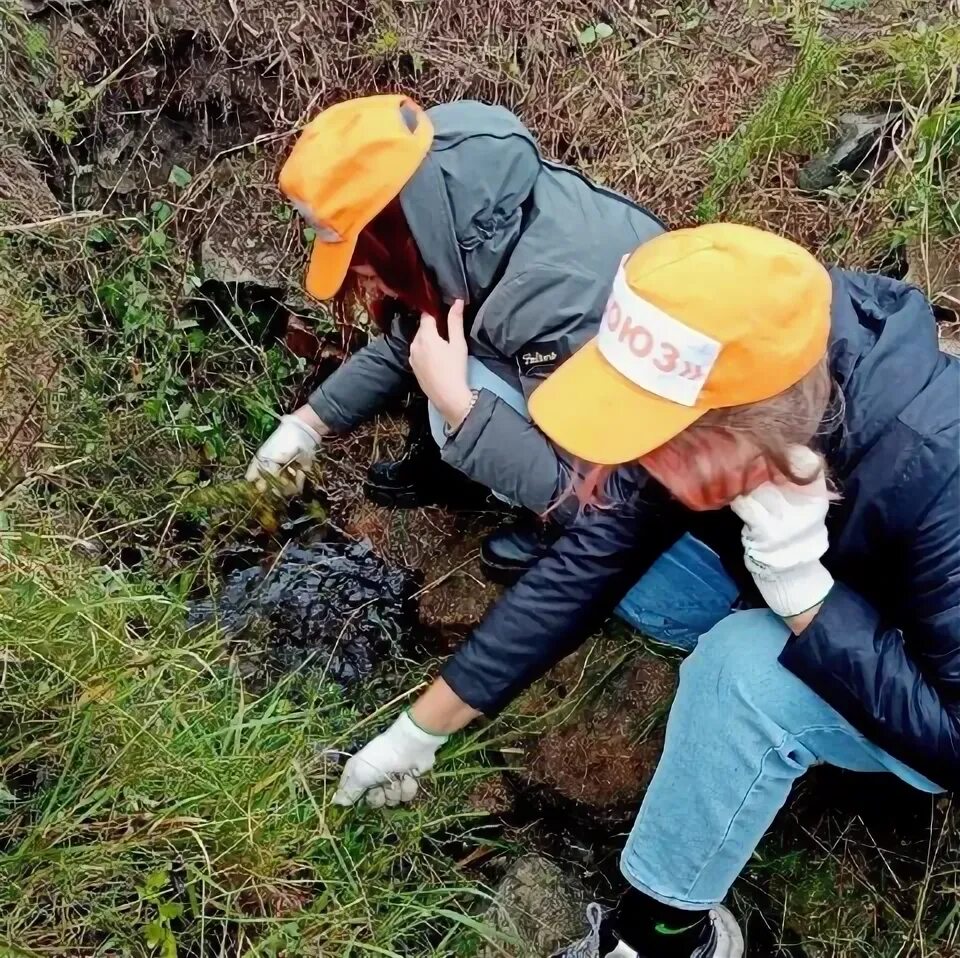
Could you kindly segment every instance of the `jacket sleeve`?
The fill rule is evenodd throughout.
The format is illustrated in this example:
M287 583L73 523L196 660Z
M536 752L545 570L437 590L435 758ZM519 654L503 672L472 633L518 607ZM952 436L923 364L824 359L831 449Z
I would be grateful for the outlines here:
M595 332L606 301L607 284L598 284L594 274L547 262L535 262L501 281L483 304L477 316L476 335L480 345L511 361L530 343L563 342L575 350ZM490 391L481 391L476 404L456 434L443 446L443 460L479 483L536 512L543 512L569 486L570 468L568 461L537 427Z
M312 393L308 403L323 422L335 433L346 432L373 416L390 399L408 391L417 384L409 364L410 333L408 317L396 317L389 332L373 340L350 357Z
M859 593L837 582L809 628L789 642L781 656L781 663L805 682L856 727L891 754L944 788L960 788L960 474L955 472L921 522L906 549L902 585L911 605L921 611L903 631L884 619Z
M497 603L442 670L445 681L464 702L489 716L496 713L562 658L574 650L595 631L637 579L684 532L676 510L657 486L636 469L631 475L618 477L625 485L610 496L621 500L608 508L595 508L581 514L565 531L552 549Z
M480 389L475 405L456 433L442 446L441 455L444 461L477 482L536 513L544 513L569 486L571 467L546 436L534 424L489 390Z

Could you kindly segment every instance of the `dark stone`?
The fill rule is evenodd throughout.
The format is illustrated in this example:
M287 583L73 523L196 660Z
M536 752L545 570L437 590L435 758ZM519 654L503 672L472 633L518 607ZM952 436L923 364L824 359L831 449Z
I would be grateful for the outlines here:
M843 174L853 174L863 171L867 166L876 164L883 152L882 140L898 117L897 113L889 112L868 115L847 113L838 117L839 137L825 152L811 159L799 171L797 181L799 188L807 192L818 192L836 185Z

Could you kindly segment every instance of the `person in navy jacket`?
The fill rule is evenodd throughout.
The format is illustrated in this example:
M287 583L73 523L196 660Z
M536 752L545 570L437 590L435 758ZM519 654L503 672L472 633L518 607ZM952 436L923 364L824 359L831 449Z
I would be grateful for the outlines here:
M561 955L735 958L742 954L742 935L722 900L801 774L817 763L894 775L931 793L960 785L960 361L939 351L932 307L919 290L890 278L823 267L800 247L770 233L727 223L657 236L626 259L619 270L599 333L531 396L530 415L545 434L584 464L573 490L586 506L548 553L499 601L412 708L349 761L335 800L348 805L365 793L374 805L409 800L445 738L480 714L493 715L593 632L614 607L651 637L687 648L662 756L621 859L629 890L611 914L589 909L590 933Z

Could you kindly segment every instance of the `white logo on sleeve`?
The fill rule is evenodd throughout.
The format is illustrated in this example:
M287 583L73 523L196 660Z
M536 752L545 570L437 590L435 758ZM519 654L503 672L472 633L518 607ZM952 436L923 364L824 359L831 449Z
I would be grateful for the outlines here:
M607 361L624 376L648 391L678 404L694 406L720 352L722 343L686 325L635 294L629 287L622 266L615 279L597 338L598 349Z

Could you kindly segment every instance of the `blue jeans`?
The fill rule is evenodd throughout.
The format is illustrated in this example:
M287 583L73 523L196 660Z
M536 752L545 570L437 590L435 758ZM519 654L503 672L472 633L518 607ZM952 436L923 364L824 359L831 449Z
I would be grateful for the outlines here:
M663 554L620 602L615 614L650 638L691 653L681 666L679 688L668 719L664 750L623 853L620 866L629 883L650 896L680 908L698 909L721 902L785 801L794 782L810 767L821 762L859 772L891 772L918 789L936 794L941 789L869 741L799 679L779 664L778 657L790 634L786 624L769 610L731 611L739 592L712 550L688 535ZM526 404L522 394L471 357L467 366L471 388L487 388L526 417ZM439 446L445 442L442 416L430 407L431 428Z
M730 612L737 591L713 551L688 535L662 556L627 594L617 611L622 618L655 640L692 652L681 665L678 691L669 716L663 753L621 857L621 868L629 883L654 898L680 908L699 909L721 902L787 798L795 781L811 766L822 763L860 772L890 772L917 788L933 794L941 789L868 740L777 660L790 632L781 619L767 610Z

